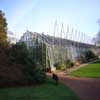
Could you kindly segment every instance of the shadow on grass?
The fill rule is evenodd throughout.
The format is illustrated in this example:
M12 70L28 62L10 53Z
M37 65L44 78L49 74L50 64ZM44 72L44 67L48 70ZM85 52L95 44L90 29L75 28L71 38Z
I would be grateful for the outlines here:
M55 81L51 78L47 78L46 82L49 86L49 83L51 85L55 85L55 86L59 85L59 81L58 84L55 82L57 81Z

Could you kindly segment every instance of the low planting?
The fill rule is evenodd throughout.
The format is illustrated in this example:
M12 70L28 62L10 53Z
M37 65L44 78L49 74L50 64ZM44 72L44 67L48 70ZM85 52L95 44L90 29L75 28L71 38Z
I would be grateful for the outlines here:
M74 64L71 60L67 60L63 63L57 63L53 66L55 66L57 70L68 70L66 69L70 68L74 66Z

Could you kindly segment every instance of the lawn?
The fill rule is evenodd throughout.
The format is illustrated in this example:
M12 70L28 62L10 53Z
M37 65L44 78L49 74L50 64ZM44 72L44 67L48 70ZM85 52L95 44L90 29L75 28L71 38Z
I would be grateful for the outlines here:
M73 91L69 88L62 84L60 84L56 86L54 82L52 80L48 80L48 82L46 84L38 86L32 87L33 86L28 87L27 85L27 87L11 88L1 88L0 91L0 100L79 100L79 99Z
M70 75L72 76L83 77L96 78L100 78L100 61L99 61L97 62L96 62L92 64L90 64L81 68L77 70L72 72Z

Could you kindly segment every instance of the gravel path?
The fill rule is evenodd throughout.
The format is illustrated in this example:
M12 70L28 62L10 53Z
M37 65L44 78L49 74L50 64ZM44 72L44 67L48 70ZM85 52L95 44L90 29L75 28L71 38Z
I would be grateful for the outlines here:
M67 76L63 74L61 75L62 74L58 74L59 77L61 82L70 87L71 89L72 87L72 90L76 92L76 93L80 98L80 100L100 100L100 78L96 79L95 77L95 79L91 78L79 78Z

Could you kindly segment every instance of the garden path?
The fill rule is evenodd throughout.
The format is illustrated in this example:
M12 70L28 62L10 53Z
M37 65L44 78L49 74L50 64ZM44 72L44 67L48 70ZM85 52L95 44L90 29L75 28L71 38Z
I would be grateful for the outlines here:
M62 75L61 73L59 74L58 72L58 75L60 79L60 81L71 88L72 88L72 89L80 98L80 100L100 100L100 78L82 78L72 77L65 75L66 74L62 72Z

